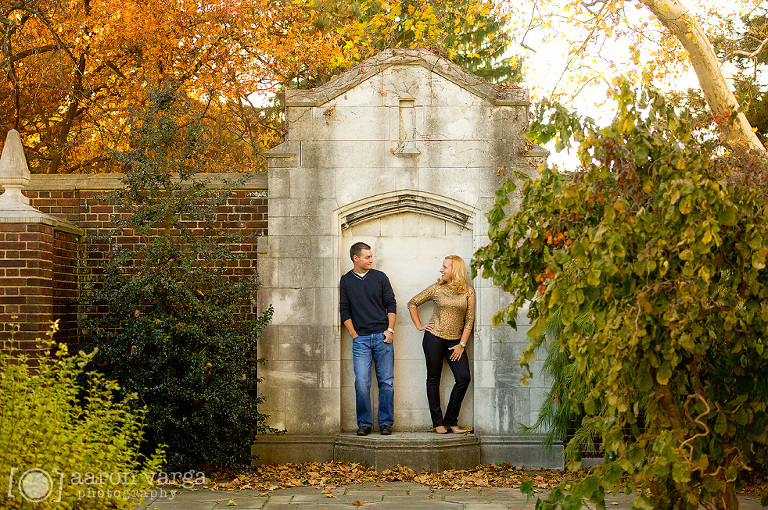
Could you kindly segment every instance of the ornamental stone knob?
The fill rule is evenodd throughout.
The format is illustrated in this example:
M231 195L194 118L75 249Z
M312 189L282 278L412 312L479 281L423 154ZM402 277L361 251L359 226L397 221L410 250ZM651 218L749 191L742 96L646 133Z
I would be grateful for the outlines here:
M8 133L6 139L0 158L0 185L5 189L4 193L0 197L0 204L16 204L29 205L29 199L21 193L21 189L27 186L30 180L30 174L23 148L18 131L12 128Z

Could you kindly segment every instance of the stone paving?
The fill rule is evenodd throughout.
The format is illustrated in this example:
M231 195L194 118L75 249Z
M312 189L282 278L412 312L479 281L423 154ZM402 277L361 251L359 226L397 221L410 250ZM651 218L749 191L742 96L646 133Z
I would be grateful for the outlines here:
M221 510L227 508L243 510L307 510L311 509L334 510L361 508L381 510L423 510L442 509L469 510L535 510L535 501L526 501L526 496L520 493L519 489L490 487L454 490L434 489L414 482L386 482L343 485L332 489L330 495L317 487L299 487L276 490L266 493L253 490L212 491L204 489L194 490L182 490L174 494L169 491L139 505L133 510ZM606 509L628 510L632 508L633 495L609 494L606 498ZM758 510L763 508L755 496L739 495L740 510Z

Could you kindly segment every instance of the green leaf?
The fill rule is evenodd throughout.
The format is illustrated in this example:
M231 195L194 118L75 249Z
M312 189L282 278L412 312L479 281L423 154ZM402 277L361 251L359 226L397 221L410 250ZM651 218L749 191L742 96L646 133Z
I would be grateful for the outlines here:
M735 416L736 423L742 426L749 424L749 413L745 410L743 406L736 411Z
M642 510L655 510L653 503L649 500L647 496L643 494L640 494L635 497L633 509Z
M562 510L580 510L582 507L582 499L574 495L570 494L570 495L566 496L562 504Z
M584 409L587 415L590 416L594 415L596 411L596 407L594 399L591 397L586 397L583 402Z
M688 465L684 463L675 463L672 469L672 476L676 483L684 484L689 482L691 479L691 474L690 469Z
M561 307L561 320L564 326L573 323L575 315L574 312L574 308L571 306L565 305Z
M668 362L664 361L658 369L656 376L657 382L662 385L667 385L672 375L672 371Z
M580 486L581 490L581 494L591 499L596 495L600 493L600 489L601 489L598 477L595 475L589 475L582 480Z
M752 256L751 263L753 267L760 270L765 268L766 264L766 255L768 255L768 248L762 247L757 251L753 252Z
M520 485L520 492L528 496L526 502L530 500L530 499L534 494L534 484L533 480L524 480Z
M752 235L747 238L748 246L753 250L758 250L765 249L763 242L763 236L758 233Z
M732 226L736 224L737 214L737 208L729 205L725 209L721 210L718 216L718 220L722 225Z
M693 201L690 196L685 196L680 202L678 207L681 214L685 215L689 214L692 210Z
M535 320L530 328L527 333L527 337L534 338L544 334L546 330L546 321L540 318Z
M714 431L720 435L724 435L727 430L727 421L725 416L723 413L719 413L715 421Z
M650 391L653 387L653 378L648 370L641 369L637 374L637 386L640 391Z

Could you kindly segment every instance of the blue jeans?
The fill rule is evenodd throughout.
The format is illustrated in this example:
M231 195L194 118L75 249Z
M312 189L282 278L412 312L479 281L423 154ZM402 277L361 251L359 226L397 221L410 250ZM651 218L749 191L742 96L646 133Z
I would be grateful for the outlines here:
M370 392L372 378L371 373L371 363L375 366L379 392L378 426L392 426L394 419L394 390L393 386L394 372L394 356L393 343L384 343L385 333L377 333L369 335L361 335L352 340L353 364L355 376L356 410L358 427L373 427L373 419Z

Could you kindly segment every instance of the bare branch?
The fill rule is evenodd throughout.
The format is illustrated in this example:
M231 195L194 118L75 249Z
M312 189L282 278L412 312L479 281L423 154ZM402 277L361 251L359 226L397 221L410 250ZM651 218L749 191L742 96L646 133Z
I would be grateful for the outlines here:
M755 60L768 46L768 38L765 38L758 47L758 48L751 52L749 52L742 50L735 50L730 53L722 59L722 62L725 62L737 56L746 57Z
M19 52L13 55L4 55L4 58L0 62L0 68L3 67L9 63L13 63L30 56L58 50L59 46L55 43L27 49ZM65 45L70 48L74 45Z
M596 13L591 9L595 7L596 7L600 4L604 4L600 7L599 11L603 9L605 5L605 0L593 0L589 1L585 0L582 0L582 4L585 8L585 9L594 14Z

